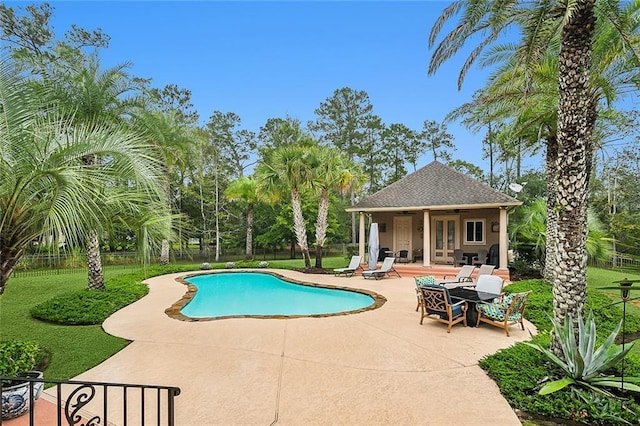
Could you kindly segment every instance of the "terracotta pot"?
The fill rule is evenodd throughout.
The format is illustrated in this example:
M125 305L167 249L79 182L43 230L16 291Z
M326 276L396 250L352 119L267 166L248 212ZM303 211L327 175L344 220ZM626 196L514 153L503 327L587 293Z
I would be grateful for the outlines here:
M30 390L29 381L11 386L2 388L1 402L2 412L1 411L2 420L6 420L21 416L29 411L30 403ZM33 382L34 396L34 401L38 399L44 387L44 382ZM29 371L23 375L24 377L42 379L44 373L37 371Z

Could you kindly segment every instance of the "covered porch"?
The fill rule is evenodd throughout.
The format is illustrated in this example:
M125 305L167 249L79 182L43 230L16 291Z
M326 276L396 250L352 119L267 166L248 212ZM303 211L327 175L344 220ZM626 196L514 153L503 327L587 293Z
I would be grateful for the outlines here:
M428 210L415 212L406 211L396 212L359 212L359 254L363 256L367 253L368 225L372 222L378 223L381 252L380 257L387 255L399 258L402 250L406 251L407 259L402 259L407 263L420 263L424 266L443 265L460 266L454 263L454 250L462 250L463 258L467 264L480 263L487 263L495 265L497 269L506 269L508 264L507 206L493 209L469 210L465 212L435 211Z
M458 266L463 263L470 264L492 264L499 270L508 270L508 212L521 204L518 200L436 161L430 164L362 200L346 210L359 213L359 254L364 257L367 252L368 231L370 223L378 223L381 257L392 256L405 263L420 264L425 267L440 265Z

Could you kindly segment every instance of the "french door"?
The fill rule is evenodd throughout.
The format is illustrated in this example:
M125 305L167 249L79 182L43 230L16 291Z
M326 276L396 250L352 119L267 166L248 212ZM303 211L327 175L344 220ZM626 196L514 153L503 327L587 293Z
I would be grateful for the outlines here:
M412 255L412 216L395 216L393 220L394 222L394 245L393 250L397 256L400 250L407 250L410 259Z
M435 263L453 263L453 252L459 245L459 235L460 233L458 216L433 216L432 239L431 243L432 251L431 255Z

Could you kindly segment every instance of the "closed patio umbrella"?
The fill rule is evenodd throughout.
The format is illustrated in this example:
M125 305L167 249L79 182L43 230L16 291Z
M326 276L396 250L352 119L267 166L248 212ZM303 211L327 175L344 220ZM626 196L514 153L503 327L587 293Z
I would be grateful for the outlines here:
M374 270L376 269L379 251L379 242L378 223L371 223L370 227L368 255L369 255L368 262L368 266L369 270Z

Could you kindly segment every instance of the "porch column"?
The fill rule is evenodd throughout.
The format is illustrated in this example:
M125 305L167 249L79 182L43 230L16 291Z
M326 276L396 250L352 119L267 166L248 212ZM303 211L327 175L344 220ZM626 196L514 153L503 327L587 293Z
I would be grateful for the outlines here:
M499 260L500 270L508 270L508 245L507 224L508 220L506 207L501 207L500 210L499 223L500 221L499 242Z
M364 259L365 253L365 213L363 212L359 212L359 254L362 258L364 263L365 261L366 263L365 257Z
M426 209L423 213L423 266L431 266L430 254L430 211Z

